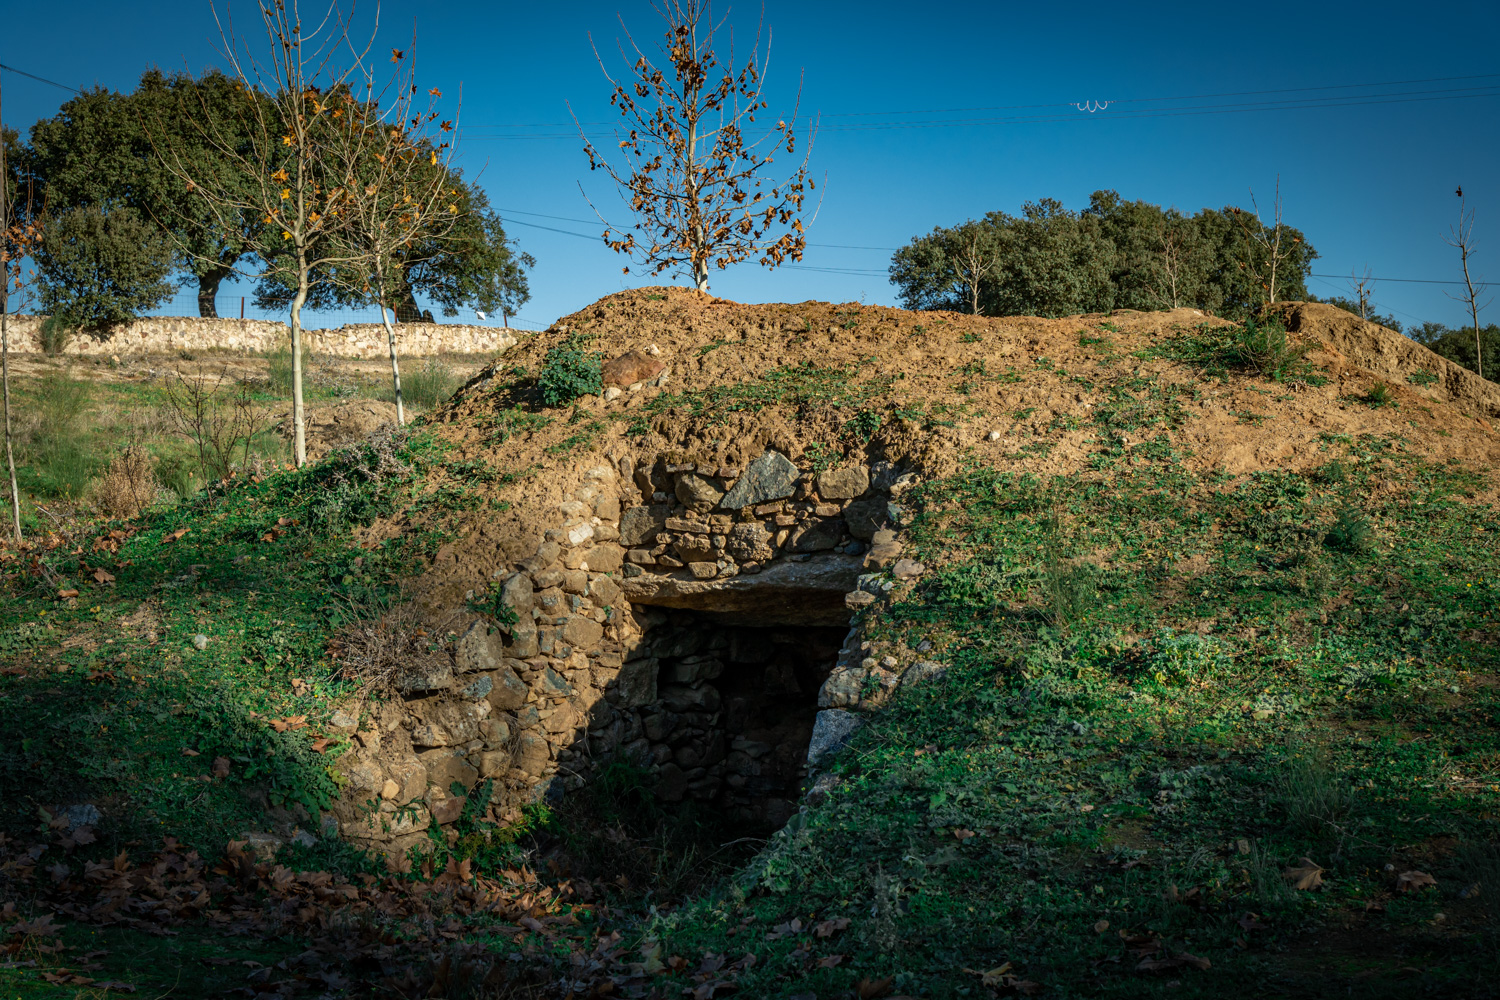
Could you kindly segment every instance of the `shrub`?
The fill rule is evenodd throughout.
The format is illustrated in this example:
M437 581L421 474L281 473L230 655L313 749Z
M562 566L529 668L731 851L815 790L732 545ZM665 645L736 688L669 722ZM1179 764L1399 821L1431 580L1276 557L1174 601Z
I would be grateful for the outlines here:
M1303 359L1310 344L1294 345L1283 325L1274 319L1258 322L1248 318L1234 333L1226 358L1231 363L1237 363L1275 381L1285 381L1291 376L1304 373L1308 366Z
M71 326L57 316L49 316L40 325L38 331L38 339L43 352L50 357L55 357L62 353L68 343L72 338L74 332Z
M562 342L549 349L543 361L537 382L543 402L549 406L560 406L568 404L585 395L597 394L602 391L602 377L603 357L601 353L586 350L586 345L592 338L570 333Z
M23 435L22 458L30 466L34 477L33 488L46 495L78 497L82 495L97 472L99 463L85 445L81 423L91 401L90 383L51 373L37 384L35 397Z
M1249 318L1241 326L1214 326L1203 324L1172 339L1160 352L1169 358L1205 366L1211 371L1231 368L1246 369L1277 382L1320 385L1325 381L1304 358L1311 344L1294 344L1279 319L1271 318L1258 322Z
M1396 398L1389 385L1383 382L1377 381L1362 399L1373 408L1380 408L1396 405Z
M173 253L170 239L128 207L118 207L106 212L94 205L70 210L46 228L35 258L40 272L39 295L43 308L57 320L74 327L95 327L129 320L169 299L175 287L166 279L171 270Z
M1374 542L1374 531L1361 509L1346 501L1336 512L1335 521L1325 535L1323 544L1332 549L1354 555L1367 553L1372 549Z
M154 471L154 459L146 449L138 445L132 445L116 456L112 461L105 475L95 482L93 490L94 503L107 515L115 518L128 519L138 516L156 497L158 486Z
M409 374L403 373L402 382L402 395L405 403L426 408L433 407L447 400L459 386L461 381L456 371L439 357L429 355L420 367L415 367ZM390 398L394 402L394 393L390 392Z

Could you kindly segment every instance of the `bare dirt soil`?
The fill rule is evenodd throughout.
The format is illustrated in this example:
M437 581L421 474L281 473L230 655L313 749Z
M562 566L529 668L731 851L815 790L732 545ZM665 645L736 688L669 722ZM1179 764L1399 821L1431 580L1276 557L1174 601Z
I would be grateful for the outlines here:
M1500 389L1400 335L1328 305L1291 303L1276 307L1324 385L1284 384L1267 379L1219 378L1202 367L1162 357L1166 346L1200 326L1228 324L1191 309L1147 313L1128 310L1055 319L916 312L854 303L740 304L680 288L655 287L614 294L557 321L488 365L431 418L463 459L480 459L517 477L496 490L511 507L474 516L468 536L448 553L450 571L436 566L429 584L469 582L495 557L519 559L540 540L539 509L556 506L580 469L663 452L693 463L740 467L770 447L797 461L887 461L931 475L946 475L971 457L992 468L1049 476L1083 469L1100 449L1102 412L1129 409L1144 431L1120 431L1117 443L1127 453L1165 434L1188 470L1243 475L1262 470L1304 471L1327 461L1327 443L1340 437L1396 435L1431 461L1459 460L1478 466L1500 463ZM566 334L579 334L606 362L634 349L664 363L664 384L582 399L570 407L549 411L525 395L526 376L535 377L547 353ZM1366 401L1378 385L1390 396L1383 406ZM371 537L402 530L401 524L375 525Z

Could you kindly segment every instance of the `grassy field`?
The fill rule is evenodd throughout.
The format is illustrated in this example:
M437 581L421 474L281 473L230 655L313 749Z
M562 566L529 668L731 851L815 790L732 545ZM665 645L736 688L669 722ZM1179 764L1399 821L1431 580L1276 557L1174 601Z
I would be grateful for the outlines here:
M705 816L665 814L630 772L500 838L480 834L433 846L434 866L383 884L413 884L465 862L473 883L530 864L526 893L556 892L533 916L470 908L359 912L369 936L350 956L420 944L429 959L405 988L365 975L361 995L495 996L562 995L812 997L1488 997L1500 993L1500 514L1481 499L1489 471L1429 462L1396 436L1324 436L1322 462L1306 473L1190 474L1167 432L1184 418L1176 401L1195 388L1144 382L1096 409L1097 445L1085 469L1047 477L998 470L974 459L905 495L907 548L934 569L915 587L863 614L873 653L939 660L947 672L900 691L861 728L812 805L758 850L714 854L730 835ZM452 515L489 503L474 487L507 474L456 461L435 432L419 429L304 470L213 487L126 524L99 525L93 541L7 575L0 605L0 651L15 668L0 679L0 782L10 834L24 844L39 806L114 789L133 805L108 844L51 847L33 865L62 864L64 886L90 860L149 857L164 833L211 860L265 808L316 810L341 780L320 727L346 686L328 649L342 624L376 616L447 537ZM70 923L61 939L75 957L104 935L96 976L179 997L218 996L245 983L241 970L347 940L348 927L280 925L253 938L220 939L189 920L169 943L141 930ZM1274 339L1252 356L1222 342L1176 344L1206 366L1202 380L1257 378L1272 391L1319 375ZM0 969L0 989L18 997L87 997L92 987L38 978L63 959L25 951L42 934L10 933L38 967ZM287 870L376 879L365 859L326 843L279 856ZM869 400L834 379L825 399L801 392L796 407L832 405L858 434L904 415L866 412ZM679 400L706 408L783 405L787 373L775 372L713 398ZM459 977L433 955L474 948L515 973L505 986ZM370 549L354 544L353 528L399 515L413 530ZM54 906L56 890L10 881L19 918ZM252 904L270 909L286 898L266 873ZM1022 446L1045 449L1059 425ZM264 720L303 719L281 732ZM607 848L594 831L621 831Z
M113 516L133 512L105 487L112 465L135 448L145 455L151 481L143 488L153 504L169 506L191 496L232 469L273 467L290 461L290 446L276 427L291 409L291 354L284 351L264 356L194 353L162 358L133 358L120 365L73 360L32 360L13 380L13 407L24 524L33 532L56 529L56 517L82 511ZM358 361L310 355L305 358L305 398L310 406L331 405L354 399L395 400L384 361ZM418 415L448 397L475 363L472 359L406 358L402 395L408 409ZM194 421L195 411L202 411L205 420Z

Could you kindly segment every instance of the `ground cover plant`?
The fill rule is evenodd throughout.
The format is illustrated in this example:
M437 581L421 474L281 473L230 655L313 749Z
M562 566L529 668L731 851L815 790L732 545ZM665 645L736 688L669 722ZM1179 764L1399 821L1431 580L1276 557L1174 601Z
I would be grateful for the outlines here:
M820 997L1493 995L1500 972L1496 895L1500 554L1491 433L1423 382L1349 367L1302 336L1265 335L1285 364L1245 361L1242 327L1206 331L1189 315L1007 322L821 305L732 307L656 289L562 320L607 357L654 340L673 367L666 388L547 407L532 375L566 334L539 336L488 369L410 436L224 486L6 564L0 642L18 668L0 677L4 730L5 854L6 948L37 966L0 970L0 985L22 996L70 997L92 987L67 975L195 996L284 988L314 995ZM712 816L667 810L650 795L650 774L630 769L496 827L476 794L452 843L435 841L394 874L326 839L263 859L238 840L259 809L310 810L341 781L325 719L347 684L331 643L340 622L381 620L451 540L544 489L547 477L609 445L718 440L729 464L773 435L808 468L882 455L913 475L894 512L906 546L928 569L859 613L870 654L935 665L871 714L787 827L764 842L743 842ZM58 816L82 785L132 799L133 826L77 836ZM1379 383L1399 406L1360 399Z

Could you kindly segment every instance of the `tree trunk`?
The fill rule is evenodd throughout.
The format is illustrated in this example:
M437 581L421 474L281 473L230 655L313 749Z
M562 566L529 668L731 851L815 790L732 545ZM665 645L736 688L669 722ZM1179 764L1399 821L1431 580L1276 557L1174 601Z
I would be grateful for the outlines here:
M396 304L393 309L396 321L402 323L417 323L423 321L422 313L414 297L414 291L410 285L402 282L402 297Z
M14 537L18 544L22 539L18 486L14 459L8 362L8 319L9 261L0 259L0 383L3 387L4 431ZM3 129L0 131L0 247L7 246L10 225Z
M708 268L706 260L694 261L693 276L696 284L697 290L705 294L709 293Z
M386 306L383 299L378 303L380 310L381 320L387 334L389 355L391 364L394 395L397 408L398 426L404 426L404 408L395 335L393 326L387 315ZM382 269L377 257L375 268L375 288L384 289Z
M3 386L5 444L11 501L11 509L14 538L19 543L22 539L18 486L13 452L10 391L8 365L8 286L9 276L0 264L0 382ZM3 211L0 211L0 235L3 235L7 220ZM4 175L0 172L0 184L4 184ZM0 192L0 200L5 196Z
M221 283L232 271L232 267L220 267L198 277L199 286L197 295L200 318L218 318L216 307L216 297Z
M302 375L302 348L301 309L307 298L309 290L309 275L305 260L299 260L298 288L291 305L291 327L293 386L293 406L292 413L294 437L294 464L300 468L306 465L306 435Z

